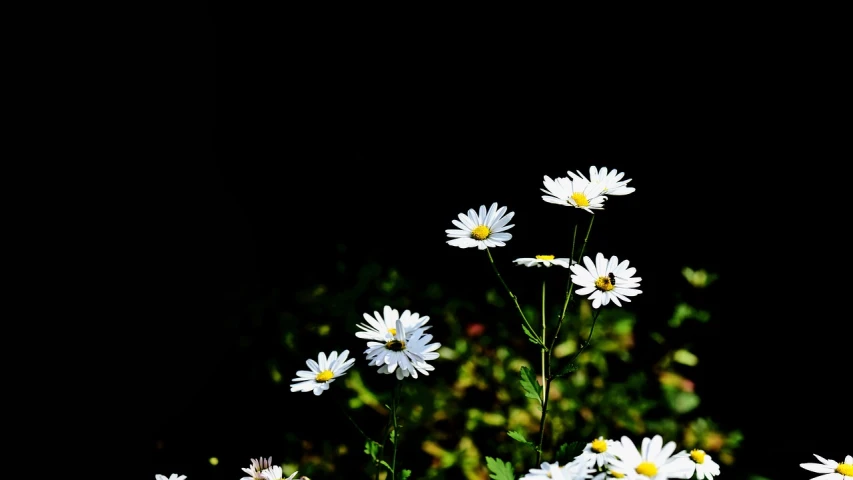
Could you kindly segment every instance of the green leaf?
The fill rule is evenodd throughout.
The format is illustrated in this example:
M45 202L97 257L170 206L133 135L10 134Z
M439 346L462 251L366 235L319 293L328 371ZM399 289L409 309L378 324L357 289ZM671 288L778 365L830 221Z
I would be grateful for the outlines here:
M694 319L704 323L709 321L710 317L710 313L706 311L697 309L685 303L677 305L672 317L668 322L669 326L676 328L680 326L685 321L689 319Z
M387 468L389 472L393 472L393 471L391 467L387 462L383 460L379 460L379 463Z
M389 432L389 439L392 443L396 443L396 432L397 431L393 430Z
M664 396L672 410L679 414L687 413L699 406L700 398L695 393L679 391L670 388L664 390Z
M508 431L508 436L523 444L527 445L538 451L538 447L534 443L527 440L524 435L516 431Z
M526 443L524 444L531 443L532 442L527 441L525 437L521 433L514 431L508 431L508 436L516 440L521 443Z
M564 377L575 371L579 369L579 366L573 363L570 363L561 369L554 377L557 378Z
M680 349L675 351L673 355L673 360L679 363L689 366L694 366L698 364L698 357L691 352L685 349Z
M404 468L401 472L400 476L401 480L407 480L411 475L411 470L405 469Z
M569 444L565 443L560 446L556 453L556 460L562 465L568 464L581 454L585 447L585 443L579 441L575 441Z
M490 478L497 480L515 480L514 470L509 462L504 462L501 460L486 456L487 466L489 470L493 474L490 474Z
M541 343L537 336L532 332L523 324L522 323L522 328L524 332L528 338L531 342L537 345L541 345Z
M528 367L522 366L520 370L521 378L521 385L525 392L526 397L538 400L541 403L542 386L538 382L535 373L530 369Z
M374 461L376 460L376 456L378 453L380 445L376 441L368 440L365 444L364 453L369 454Z
M567 459L568 459L568 443L563 443L556 452L555 457L555 461L562 465L568 463Z

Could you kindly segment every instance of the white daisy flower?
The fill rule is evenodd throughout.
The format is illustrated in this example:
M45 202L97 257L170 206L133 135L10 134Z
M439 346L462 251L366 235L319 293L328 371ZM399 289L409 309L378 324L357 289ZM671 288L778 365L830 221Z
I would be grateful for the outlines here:
M586 444L582 452L577 456L573 462L581 462L587 465L596 467L601 469L612 460L617 458L620 443L601 436L591 442Z
M711 459L710 455L700 449L692 449L689 456L695 464L695 471L697 480L702 480L707 477L710 480L712 480L714 475L720 475L720 465Z
M417 378L419 373L427 376L429 371L433 371L434 367L426 363L439 357L436 351L442 345L438 343L428 344L433 337L426 333L420 328L414 330L411 335L407 335L407 330L400 319L396 319L395 333L389 341L385 342L369 341L365 353L370 366L380 366L378 372L382 374L396 373L397 379L401 380L409 376Z
M269 467L261 472L261 478L268 480L293 480L298 471L295 472L285 479L283 477L282 468L277 465Z
M546 462L542 462L539 468L531 468L528 473L523 476L520 480L535 480L556 479L565 480L562 474L562 471L559 466L559 462L550 463Z
M618 306L622 306L619 300L630 302L629 296L635 296L643 292L638 289L641 278L632 276L636 273L636 268L628 266L630 261L619 262L616 256L607 259L600 252L596 256L595 264L588 256L583 259L584 266L577 264L571 266L572 275L570 280L581 288L576 293L580 295L588 295L594 309L613 301Z
M596 473L596 469L592 466L584 463L583 462L573 461L561 468L563 476L567 480L583 480L592 479L594 474Z
M159 474L155 474L155 479L158 480L184 480L186 479L186 475L180 475L172 473L170 477L167 477L163 475Z
M632 179L621 180L625 174L614 170L609 170L604 166L598 171L595 166L591 166L589 180L579 171L575 174L571 172L567 172L570 177L574 180L580 179L589 181L592 184L603 186L602 194L618 196L625 195L635 192L635 188L626 186Z
M571 264L576 263L569 258L557 258L553 255L538 255L533 258L518 258L512 262L530 267L534 266L538 267L542 266L549 267L552 265L558 265L568 269Z
M549 195L541 196L544 201L555 204L580 208L590 213L595 213L591 210L598 209L604 209L603 205L607 197L602 194L604 188L604 184L596 184L590 183L586 178L578 178L574 180L567 177L559 177L553 180L548 176L544 176L544 182L545 188L540 190Z
M242 468L242 471L249 475L241 478L241 480L246 480L261 479L261 472L271 466L271 462L272 456L265 459L262 457L258 459L251 459L251 465L247 468Z
M558 462L550 463L544 462L539 466L542 468L532 468L519 480L542 480L546 479L553 480L582 480L591 479L594 470L584 464L572 462L564 466L560 467Z
M450 245L462 248L476 247L481 250L492 247L504 246L513 236L505 231L511 228L515 225L507 225L514 215L514 211L506 214L507 207L498 207L498 203L493 203L487 212L485 205L479 206L479 213L473 209L469 209L467 215L459 213L458 220L452 220L453 225L458 229L447 229L446 234L453 239L446 242Z
M670 441L664 446L660 435L656 435L650 439L646 437L642 441L641 448L639 452L631 439L626 436L622 437L619 449L619 458L611 461L610 466L611 475L621 474L630 480L652 480L689 479L694 473L694 464L684 452L672 456L676 446L675 442Z
M384 316L375 311L373 317L366 313L362 314L368 324L356 324L364 332L356 332L356 336L359 338L381 342L387 342L393 339L396 332L396 321L399 319L406 329L407 335L411 336L414 331L418 329L425 331L432 327L424 325L429 321L429 316L421 316L417 313L413 313L406 309L401 316L398 311L386 305L384 308Z
M843 463L839 463L833 460L827 460L815 454L813 454L821 463L804 463L800 464L801 467L811 472L823 474L817 477L814 477L810 480L849 480L853 479L853 456L847 455Z
M337 351L332 351L327 359L326 354L320 351L317 362L310 358L306 362L311 371L300 370L296 372L297 377L291 380L296 383L291 384L291 392L306 392L311 391L318 396L324 391L329 389L329 384L339 377L344 375L354 362L355 358L347 360L349 350L344 350L339 357Z

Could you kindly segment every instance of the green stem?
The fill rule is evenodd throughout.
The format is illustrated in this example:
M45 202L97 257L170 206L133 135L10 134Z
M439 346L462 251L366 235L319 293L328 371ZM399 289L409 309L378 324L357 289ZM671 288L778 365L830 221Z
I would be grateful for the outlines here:
M549 367L549 371L546 376L542 375L545 382L544 391L544 396L542 406L542 412L540 420L540 434L537 454L536 465L539 465L541 461L541 454L543 446L545 429L544 430L547 411L549 392L552 379L550 373L550 364Z
M402 381L398 381L395 387L392 402L392 409L393 429L394 435L393 446L391 476L392 480L394 480L396 475L396 459L399 440L400 442L400 437L397 420L397 410L400 392L402 387Z
M550 382L546 381L545 392L545 396L542 401L542 411L540 421L540 431L539 446L537 450L536 466L540 464L542 447L544 439L544 428L547 406L547 400ZM542 309L541 313L542 321L542 339L546 338L546 283L543 279L542 288ZM541 355L542 375L543 381L549 377L548 366L547 365L550 355L546 354L546 348L541 348Z
M540 433L536 464L540 464L541 460L541 456L544 440L544 429L551 383L554 378L551 374L550 369L550 360L551 352L547 356L547 374L543 374L543 378L545 383L544 388L544 395L542 403L542 413L540 421ZM600 314L600 308L594 313L593 322L586 342L582 343L574 356L570 359L569 364L572 364L590 343L591 339L597 319Z
M368 441L372 442L377 443L361 429L355 421L343 407L343 406L339 404L343 413L350 421L359 433Z
M546 283L543 279L542 288L542 303L541 308L542 330L542 339L546 339ZM540 349L541 356L542 378L545 379L546 377L546 350L543 348ZM537 463L538 466L538 460Z
M353 418L351 417L341 401L336 398L336 402L340 410L349 420L359 433L369 442L379 444L376 442L360 428ZM374 468L376 468L376 479L378 480L379 467L378 461L374 464ZM381 458L382 447L384 449L384 442L380 447L380 449L377 453L377 459ZM383 438L385 436L383 433Z
M569 364L573 363L590 343L593 333L597 318L600 315L601 309L597 309L594 314L593 318L593 322L586 342L581 344L578 350L570 360Z
M544 339L540 339L526 318L521 308L517 298L511 291L503 279L498 270L494 260L490 252L490 249L485 249L492 267L495 273L508 294L512 299L519 314L532 335L534 336L538 344L545 348L547 348L544 343Z
M558 337L558 335L565 317L568 305L572 296L574 284L571 280L571 274L569 277L565 299L562 311L549 348L549 352L553 349ZM590 222L579 253L577 262L581 265L587 243L589 239L591 230L595 216L591 214ZM575 241L577 237L577 224L574 229L572 245L572 251L570 259L574 259Z
M564 321L568 305L570 302L574 285L569 274L569 278L564 303L552 340L547 348L543 345L543 368L544 394L542 405L542 414L540 420L540 434L536 465L540 464L541 460L541 454L544 442L544 430L551 382L553 381L550 369L550 362L554 347L559 336L559 332ZM592 226L594 219L594 214L590 220L578 258L579 264L583 256L584 251L589 239ZM575 242L577 235L577 224L573 231L571 255L570 260L574 258ZM572 360L573 362L586 345L582 345L578 352ZM545 331L544 314L543 317L543 340L545 337ZM595 320L594 319L592 328L594 328ZM543 305L544 303L544 290L543 292ZM590 339L592 334L592 329L590 332ZM589 344L589 337L586 343Z
M379 462L384 456L385 445L387 441L390 429L392 423L392 419L390 417L388 421L383 429L382 437L383 441L380 445L379 450L377 453L377 460L375 464L375 480L378 480L380 471L381 464Z

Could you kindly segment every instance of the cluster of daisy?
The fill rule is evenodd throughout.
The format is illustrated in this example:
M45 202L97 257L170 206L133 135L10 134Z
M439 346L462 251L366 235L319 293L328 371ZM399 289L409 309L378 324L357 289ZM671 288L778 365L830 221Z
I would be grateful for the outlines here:
M368 340L366 354L370 366L379 366L378 372L382 374L395 374L399 381L410 376L417 379L419 373L426 375L435 368L426 362L440 357L436 351L442 344L430 342L434 336L425 332L432 326L425 326L430 318L405 310L401 316L398 311L386 305L382 316L378 311L372 317L366 313L362 315L367 323L356 325L363 331L355 333L357 337Z
M675 453L676 443L671 441L664 445L661 435L656 435L651 438L643 438L639 450L629 437L624 436L618 441L600 437L586 444L583 451L567 464L561 467L558 462L541 464L539 468L532 468L521 480L549 479L556 480L606 480L624 478L632 480L659 480L695 478L712 480L714 476L720 474L719 465L705 452L697 449Z
M622 301L630 302L630 297L643 293L638 289L641 277L634 277L637 268L629 267L629 260L619 261L618 256L606 257L600 252L593 259L585 255L581 264L569 258L558 258L553 255L542 255L515 259L514 263L531 267L548 267L555 265L571 269L571 281L580 287L576 294L587 296L592 303L592 307L597 309L610 303L620 306ZM580 208L592 213L592 209L602 209L608 195L628 195L636 190L625 185L632 179L622 180L625 174L603 167L599 170L592 166L589 178L580 173L567 172L569 176L555 179L545 176L543 192L549 194L542 197L546 202ZM507 212L507 207L500 207L494 202L488 209L482 204L478 210L469 209L467 214L461 213L451 222L456 228L446 230L449 245L464 248L476 247L481 250L505 245L513 236L506 231L515 226L509 223L515 212Z
M539 189L548 195L541 196L545 202L566 206L580 208L591 213L596 209L602 209L608 195L621 196L634 192L635 188L626 186L632 179L622 180L624 173L602 167L600 170L592 165L589 179L581 173L567 172L568 176L551 179L548 175L544 176L544 189ZM478 211L470 208L466 214L460 213L457 220L451 220L456 229L447 229L446 232L451 239L448 244L462 248L476 247L481 250L504 245L513 236L506 232L515 225L507 225L514 215L514 211L507 213L507 207L499 207L495 202L488 210L483 204Z
M615 440L600 437L586 444L582 452L566 465L544 462L524 475L523 480L547 479L556 480L607 480L625 478L631 480L712 479L720 474L720 467L703 449L676 452L676 442L663 443L661 435L643 438L639 449L627 435ZM431 343L433 336L427 333L429 317L406 310L401 314L386 304L382 313L362 314L366 323L358 323L356 337L367 341L366 360L381 374L394 374L398 380L428 374L435 368L427 362L437 359L441 343ZM579 287L576 294L588 297L595 310L612 302L617 306L642 292L638 289L641 279L627 259L620 262L617 256L605 257L600 251L593 259L585 255L581 262L552 255L518 258L513 263L530 267L560 266L571 270L571 281ZM609 195L616 196L631 194L636 189L626 186L631 179L623 180L624 173L592 166L588 178L579 171L554 179L544 175L543 200L549 203L583 209L590 213L602 209ZM514 213L494 202L488 209L484 205L461 214L451 223L457 228L446 230L449 245L464 248L476 247L481 250L505 245L513 236L508 232ZM298 370L291 386L291 392L312 392L319 397L334 380L346 374L355 362L348 350L319 353L317 360L306 360L309 370ZM815 455L820 463L801 463L802 469L821 474L811 480L853 480L853 456L847 455L843 464ZM251 459L251 466L242 469L246 475L240 480L293 480L298 471L285 478L281 466L273 465L271 458ZM173 474L169 477L157 474L154 480L186 480L186 475Z
M265 458L262 457L258 459L251 459L251 465L246 468L242 468L242 471L248 475L243 477L239 480L293 480L298 472L295 472L288 477L283 477L283 472L281 467L277 465L272 465L272 457Z
M539 255L529 258L519 258L513 261L520 265L541 267L556 265L571 269L571 276L572 282L580 287L576 294L581 295L587 295L592 304L592 308L599 308L612 302L621 307L621 301L631 302L629 296L634 296L643 292L638 289L641 277L634 277L637 268L629 267L629 260L620 261L616 256L608 258L599 252L596 256L594 262L590 257L584 256L583 266L568 258L556 258L552 255Z
M299 471L296 471L287 477L283 477L283 471L281 467L277 465L272 465L272 457L256 459L251 459L251 466L241 469L246 475L239 480L293 480ZM173 474L169 477L159 474L155 474L155 480L184 480L188 477L184 475ZM301 479L308 480L304 475Z
M435 368L427 362L439 358L437 351L440 347L440 343L431 343L433 336L425 332L432 327L426 325L430 318L407 310L402 313L386 304L382 314L376 311L371 315L364 312L363 317L366 323L356 324L361 331L356 333L356 337L367 340L367 348L364 352L369 366L378 367L379 374L394 374L399 381L407 377L418 378L419 374L426 375ZM350 351L344 350L339 356L336 350L327 355L321 351L317 361L309 358L306 362L310 370L301 370L296 372L297 378L292 379L291 391L312 392L319 397L336 378L343 376L353 364L355 359L347 359Z
M820 463L803 463L799 466L808 471L821 474L818 477L814 477L810 480L853 480L853 456L846 455L844 462L840 463L833 460L826 459L816 454L812 454L817 458Z

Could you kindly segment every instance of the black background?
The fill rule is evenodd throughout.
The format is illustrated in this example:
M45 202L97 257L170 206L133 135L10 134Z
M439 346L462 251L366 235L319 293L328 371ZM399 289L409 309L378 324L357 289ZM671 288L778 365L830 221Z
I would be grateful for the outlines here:
M426 26L412 20L381 25L355 24L327 14L198 6L173 11L156 30L139 59L142 89L129 104L138 109L139 150L148 156L134 171L144 194L129 212L135 226L125 264L136 273L132 311L139 313L136 393L145 410L128 420L153 452L157 439L181 437L185 449L229 445L242 453L248 424L271 422L279 433L301 418L266 414L249 392L242 392L233 339L224 319L240 314L253 295L305 281L321 262L334 257L333 244L343 240L367 258L394 259L403 269L433 276L455 276L467 251L443 248L450 220L463 210L496 201L516 212L515 225L541 225L560 208L541 202L540 179L597 164L627 172L637 193L609 201L624 210L596 219L596 226L622 229L598 245L615 247L638 268L645 292L635 303L638 312L667 312L671 303L653 293L684 265L702 266L721 274L704 364L713 365L701 380L703 403L747 435L738 466L772 478L811 478L797 466L815 453L838 460L849 453L844 424L850 328L845 305L842 225L847 221L834 197L847 183L820 162L827 157L821 132L802 122L802 101L781 96L790 89L775 74L784 69L734 46L648 35L647 40L610 45L574 41L560 29L489 24ZM538 246L516 237L511 258L534 255ZM158 473L187 472L165 466L161 457ZM218 412L220 422L208 427L209 412ZM263 437L252 434L251 445L263 445Z

